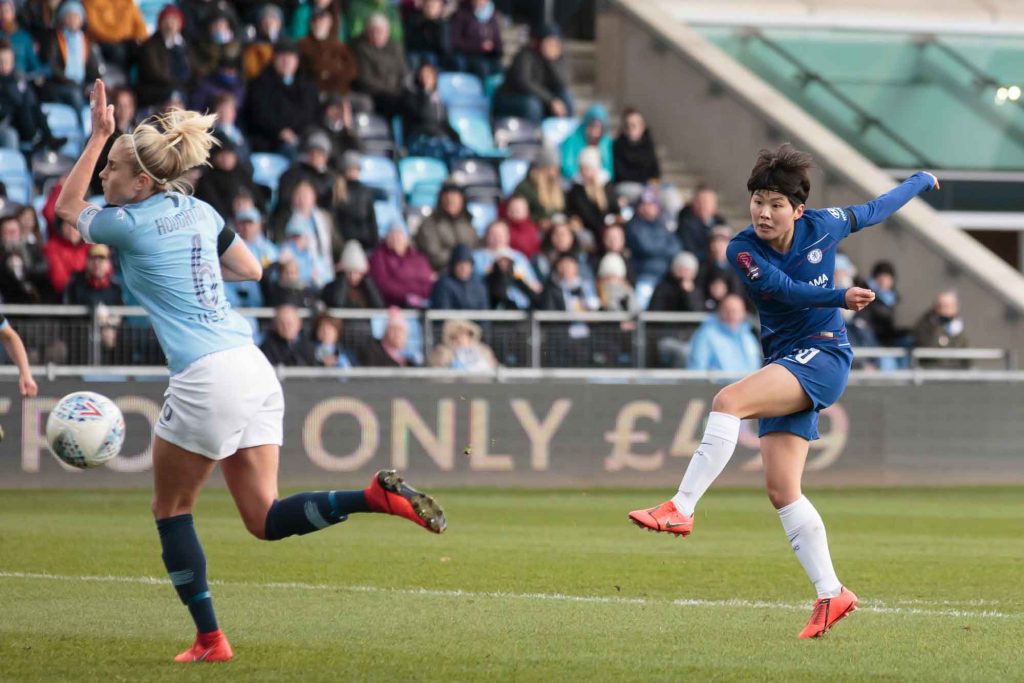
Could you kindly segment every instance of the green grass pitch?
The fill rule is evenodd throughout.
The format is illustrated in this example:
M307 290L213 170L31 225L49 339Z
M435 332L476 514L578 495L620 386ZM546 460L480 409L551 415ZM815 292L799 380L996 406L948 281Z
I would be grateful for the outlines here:
M712 490L701 505L694 535L684 540L643 532L626 521L628 510L658 503L667 492L454 490L436 492L448 511L449 530L441 537L431 535L400 519L361 514L328 531L265 544L247 536L224 490L206 490L196 511L220 622L235 648L235 661L219 665L172 664L171 657L191 643L193 626L165 577L146 491L4 491L0 500L0 680L537 681L830 680L1021 680L1024 673L1024 498L1020 489L810 491L826 522L839 577L861 597L862 608L817 642L794 638L809 616L813 593L765 496L756 491Z

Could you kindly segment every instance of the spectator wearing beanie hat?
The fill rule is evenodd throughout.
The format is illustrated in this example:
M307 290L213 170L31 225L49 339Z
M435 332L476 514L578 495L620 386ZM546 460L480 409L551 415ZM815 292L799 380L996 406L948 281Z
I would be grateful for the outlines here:
M192 80L192 70L186 45L182 35L184 15L175 5L167 4L158 16L157 29L141 46L138 55L138 81L136 89L140 107L147 107L156 105L166 100L172 91L186 89Z
M46 58L51 74L42 87L42 99L66 104L79 111L86 106L85 91L102 72L102 61L97 47L88 39L83 30L85 14L83 6L75 0L68 0L61 5L57 13L57 26L50 32L45 50Z
M380 293L372 279L368 277L369 263L364 251L358 241L350 240L345 244L336 267L335 280L323 289L321 298L325 305L331 308L375 309L385 308L384 303Z
M647 308L652 311L697 312L703 310L705 297L703 288L698 285L697 278L700 263L692 253L683 251L676 254L672 261L670 269L654 289Z
M485 310L490 308L485 286L481 279L474 276L473 257L472 249L464 244L458 244L452 249L448 273L436 282L430 295L430 308L441 310Z
M282 29L283 25L283 12L276 4L268 3L260 8L257 19L255 39L244 48L242 56L243 64L243 72L246 80L251 80L259 76L272 60L274 56L276 46L284 37Z
M627 278L627 267L625 261L620 254L610 252L601 259L597 273L597 291L602 310L617 312L634 312L638 308L634 290Z
M302 153L297 161L280 177L278 185L279 195L288 198L295 186L303 180L313 186L316 192L318 206L324 209L331 209L335 175L328 165L332 150L332 146L329 136L321 131L315 130L305 138L302 144ZM341 244L337 250L340 255Z

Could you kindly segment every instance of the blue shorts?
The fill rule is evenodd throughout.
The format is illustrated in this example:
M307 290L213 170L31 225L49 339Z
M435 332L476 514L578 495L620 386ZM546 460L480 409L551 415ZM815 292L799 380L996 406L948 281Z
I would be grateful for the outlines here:
M788 432L812 441L818 439L818 413L838 400L846 388L853 358L853 351L848 345L843 347L833 345L795 350L788 355L772 362L785 368L795 376L812 403L812 409L779 417L759 419L759 437L774 432Z

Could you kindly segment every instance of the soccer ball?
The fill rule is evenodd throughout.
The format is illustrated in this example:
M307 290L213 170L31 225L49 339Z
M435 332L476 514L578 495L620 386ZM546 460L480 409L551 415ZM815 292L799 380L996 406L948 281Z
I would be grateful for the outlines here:
M120 451L124 441L125 425L121 411L110 399L97 393L84 391L70 394L62 398L50 413L46 424L46 437L51 452L68 465L82 469L98 467L115 457Z

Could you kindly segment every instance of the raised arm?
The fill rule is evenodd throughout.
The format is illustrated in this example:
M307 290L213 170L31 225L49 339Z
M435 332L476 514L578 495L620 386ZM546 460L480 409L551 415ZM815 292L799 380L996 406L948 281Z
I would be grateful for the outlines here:
M755 249L735 239L728 247L728 257L731 264L754 296L773 299L795 306L822 308L847 308L858 311L874 300L875 294L869 290L856 287L845 289L830 289L795 281L764 258L760 258Z
M56 203L56 212L58 216L74 225L78 225L78 219L83 210L91 206L85 199L94 171L108 138L113 134L115 129L113 105L108 105L103 82L97 78L91 101L92 132L81 155L65 180Z
M939 187L939 181L933 174L926 172L918 172L890 191L865 204L851 206L847 209L853 220L851 232L880 223L895 213L912 199L922 193Z

